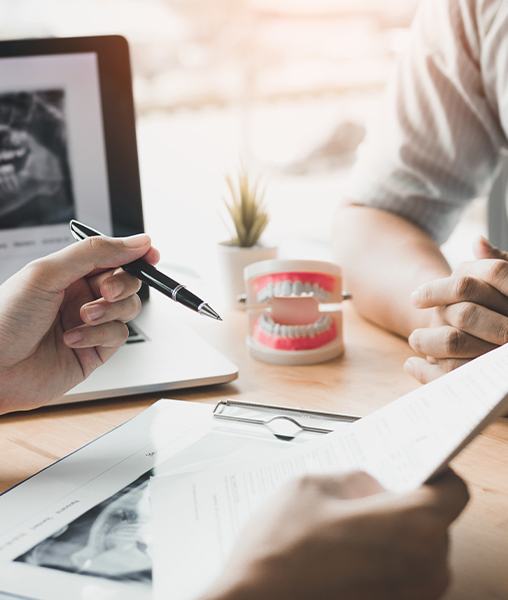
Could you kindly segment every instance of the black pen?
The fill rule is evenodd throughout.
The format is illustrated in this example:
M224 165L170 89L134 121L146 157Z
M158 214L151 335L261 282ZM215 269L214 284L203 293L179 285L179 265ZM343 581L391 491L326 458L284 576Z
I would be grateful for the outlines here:
M139 279L143 282L175 301L198 313L217 320L222 320L218 313L211 308L207 303L188 290L185 286L170 278L142 259L138 259L121 267L125 271ZM69 224L72 236L77 240L83 240L90 237L103 235L98 231L76 220L71 220Z

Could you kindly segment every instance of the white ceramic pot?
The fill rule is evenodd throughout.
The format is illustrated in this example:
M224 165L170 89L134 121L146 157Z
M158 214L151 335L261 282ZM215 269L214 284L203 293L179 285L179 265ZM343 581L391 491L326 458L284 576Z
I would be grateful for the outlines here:
M245 293L244 278L244 268L253 263L260 261L274 259L277 257L278 251L277 247L272 247L257 245L249 248L230 245L229 243L223 242L218 245L218 253L219 267L221 275L223 294L225 302L230 308L240 308L241 306L238 302L239 296Z

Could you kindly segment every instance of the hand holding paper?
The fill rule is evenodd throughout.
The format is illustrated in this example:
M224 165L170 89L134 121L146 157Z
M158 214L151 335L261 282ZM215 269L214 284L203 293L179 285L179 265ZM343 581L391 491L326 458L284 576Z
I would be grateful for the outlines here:
M337 474L360 469L374 476L385 488L394 492L409 492L418 488L446 466L451 459L484 427L505 409L508 385L505 374L508 363L508 346L504 346L401 398L369 416L351 425L345 432L329 434L323 438L288 450L273 459L186 475L156 479L152 486L154 514L160 535L156 541L155 578L155 598L161 598L170 588L177 599L192 598L218 575L244 525L255 510L285 483L305 474ZM200 578L189 576L188 566L199 564Z
M242 532L220 579L201 600L257 599L298 600L312 597L327 600L350 598L357 600L371 600L374 589L376 599L399 600L416 597L430 599L440 597L448 584L447 549L447 528L464 508L468 498L465 484L450 472L437 483L404 495L385 492L374 479L364 473L354 473L343 476L308 476L288 484L257 513Z

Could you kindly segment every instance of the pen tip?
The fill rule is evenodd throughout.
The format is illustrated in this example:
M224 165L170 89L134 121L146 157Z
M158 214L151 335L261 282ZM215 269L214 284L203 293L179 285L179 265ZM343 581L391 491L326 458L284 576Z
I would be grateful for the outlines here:
M223 320L218 313L207 304L205 302L199 309L199 313L216 320L221 321Z

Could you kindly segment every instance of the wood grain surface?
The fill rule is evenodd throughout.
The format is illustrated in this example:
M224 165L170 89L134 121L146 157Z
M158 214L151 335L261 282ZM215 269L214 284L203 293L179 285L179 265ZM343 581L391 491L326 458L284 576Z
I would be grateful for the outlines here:
M221 327L205 320L193 320L200 332L240 367L240 378L233 383L225 386L172 393L171 397L190 401L215 403L224 398L359 415L364 415L415 387L416 383L402 371L403 362L411 354L407 344L362 320L349 306L345 311L346 354L342 358L322 365L299 367L284 367L264 364L251 358L245 346L247 323L245 314L233 310ZM450 600L508 600L508 419L501 419L485 432L458 457L453 466L469 482L472 498L465 513L454 527L452 534L452 554L453 584L446 596ZM0 418L0 489L5 490L72 451L135 415L159 398L152 396L95 402L41 409L30 413L9 415Z

